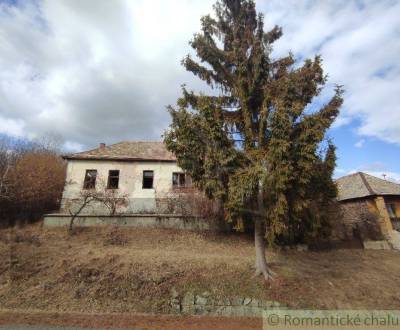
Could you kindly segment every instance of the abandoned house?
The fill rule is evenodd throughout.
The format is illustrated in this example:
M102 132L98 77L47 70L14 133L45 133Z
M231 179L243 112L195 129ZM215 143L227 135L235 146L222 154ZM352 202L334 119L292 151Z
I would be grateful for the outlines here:
M67 161L67 175L59 213L45 215L45 225L66 225L73 214L77 214L77 224L82 225L115 224L134 226L191 229L206 229L215 228L215 223L204 221L205 214L213 214L217 207L202 194L192 187L191 180L177 164L175 156L167 150L163 142L121 142L108 146L102 143L97 149L63 156ZM400 185L364 173L358 172L336 180L341 213L333 227L332 240L339 242L357 242L365 247L371 246L400 248ZM84 205L85 199L91 202Z
M178 167L175 156L167 150L163 142L130 142L126 141L107 146L102 143L94 150L71 154L62 157L67 160L67 169L66 180L61 203L61 208L58 213L45 215L45 224L50 225L57 225L66 224L69 218L81 208L85 197L93 202L86 204L79 213L77 218L79 225L89 225L107 223L115 223L123 225L142 226L151 226L195 229L208 227L207 223L199 221L197 214L204 210L205 197L191 187L191 179ZM115 202L115 209L109 206Z
M338 199L341 205L342 221L338 222L334 229L335 238L339 240L359 240L365 247L376 248L391 248L400 249L400 185L362 172L358 172L353 174L342 177L336 180L338 191Z

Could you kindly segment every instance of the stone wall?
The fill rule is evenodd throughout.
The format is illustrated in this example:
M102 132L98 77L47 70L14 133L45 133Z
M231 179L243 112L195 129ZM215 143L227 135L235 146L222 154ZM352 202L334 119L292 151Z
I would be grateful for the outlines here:
M208 292L205 292L201 294L193 294L191 291L181 295L173 289L171 293L171 299L170 304L173 312L185 315L201 315L226 316L262 317L263 311L273 309L285 309L279 302L273 301L263 301L247 297L239 297L218 299L212 298Z
M374 206L373 201L363 199L358 200L342 201L340 204L340 210L338 220L333 224L332 239L336 241L347 241L357 239L362 241L367 240L381 240L384 238L379 225L379 218L374 211Z

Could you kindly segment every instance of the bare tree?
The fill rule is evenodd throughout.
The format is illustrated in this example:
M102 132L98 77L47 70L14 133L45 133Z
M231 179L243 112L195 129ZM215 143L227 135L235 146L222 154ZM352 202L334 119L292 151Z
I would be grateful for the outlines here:
M102 206L106 207L109 211L109 215L112 216L117 214L118 209L128 205L128 194L121 194L115 189L108 189L102 180L98 180L97 188L89 189L81 189L79 198L73 199L68 211L71 217L69 223L68 232L71 233L73 232L73 228L74 222L84 209L91 205L96 203L99 208ZM75 210L73 208L79 205Z
M12 152L9 145L5 139L0 140L0 199L5 199L10 200L10 185L9 174L13 164L15 163L16 153Z
M52 153L60 154L62 151L62 146L64 142L62 136L56 133L52 132L47 132L36 138L32 141L32 149L39 151L54 152Z

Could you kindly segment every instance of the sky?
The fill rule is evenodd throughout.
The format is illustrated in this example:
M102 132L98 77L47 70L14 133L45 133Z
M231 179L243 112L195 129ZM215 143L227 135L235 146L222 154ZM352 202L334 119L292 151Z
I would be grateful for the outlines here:
M65 151L78 151L96 147L101 141L109 144L124 140L159 140L171 121L165 107L176 102L182 84L197 91L207 91L206 85L185 71L180 62L185 55L192 52L188 42L199 29L201 16L212 12L213 1L205 0L30 0L0 0L0 134L15 138L32 139L55 135L61 142ZM362 171L400 182L400 60L400 1L384 0L258 0L256 9L265 15L266 30L280 24L284 34L274 45L273 57L280 57L292 51L299 61L321 53L324 69L330 79L322 95L322 101L332 95L334 84L342 84L345 90L345 100L339 116L328 134L337 146L338 161L335 176L340 176L357 171Z

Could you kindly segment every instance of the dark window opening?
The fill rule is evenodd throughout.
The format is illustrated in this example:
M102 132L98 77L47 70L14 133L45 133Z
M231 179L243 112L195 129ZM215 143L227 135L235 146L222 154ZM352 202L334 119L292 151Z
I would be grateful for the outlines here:
M386 204L386 205L390 218L396 218L395 205L393 204Z
M84 181L83 189L95 189L97 173L97 170L93 170L86 170Z
M154 171L143 171L143 189L152 189L153 187Z
M185 173L181 173L175 172L172 175L172 183L174 188L182 187L186 187L186 178Z
M109 170L108 182L107 187L109 189L118 189L119 183L119 175L120 171L118 170Z

